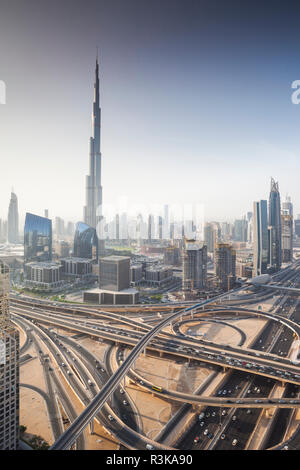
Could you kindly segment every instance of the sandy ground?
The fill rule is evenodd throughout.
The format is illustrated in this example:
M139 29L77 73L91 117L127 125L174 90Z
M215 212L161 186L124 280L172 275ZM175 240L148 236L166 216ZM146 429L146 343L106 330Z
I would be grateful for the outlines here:
M28 433L39 435L50 445L54 442L49 422L49 418L46 405L42 396L36 391L20 386L20 424L26 426ZM46 387L42 367L40 363L36 349L32 346L25 352L34 358L29 361L20 367L20 383L28 384L37 387L46 393ZM89 449L118 449L119 444L94 420L94 427L95 435L90 435L87 431L85 432L86 446ZM107 345L93 341L88 338L86 338L80 342L87 347L102 361ZM83 411L84 407L73 392L66 381L62 378L65 387L76 411L78 415ZM59 369L50 354L50 364L60 377ZM24 343L25 337L21 329L20 342L20 347ZM44 353L48 352L45 347L41 347Z
M135 371L147 380L154 384L170 390L175 390L181 392L188 392L193 393L209 374L210 370L197 367L187 367L187 364L176 364L165 359L141 355L136 362ZM180 407L181 403L171 402L168 401L132 385L128 385L126 389L137 408L141 416L143 425L143 431L148 437L153 438L159 433L168 421Z
M266 323L266 320L254 318L252 319L239 319L236 316L236 319L230 320L224 320L228 325L224 325L220 323L216 323L207 321L199 323L195 322L195 320L191 320L191 322L184 324L181 329L183 333L187 334L195 338L204 339L210 341L215 341L219 343L225 343L237 347L241 339L241 334L234 328L232 328L229 324L243 331L246 335L246 340L242 347L246 348L250 345Z

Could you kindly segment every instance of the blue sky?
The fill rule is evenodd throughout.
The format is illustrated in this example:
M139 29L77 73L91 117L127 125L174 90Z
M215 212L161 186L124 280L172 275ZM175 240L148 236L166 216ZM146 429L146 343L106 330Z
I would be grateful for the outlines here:
M0 79L5 81L7 88L6 105L0 105L0 154L2 165L0 192L0 217L6 217L11 187L18 194L21 216L27 211L42 215L45 208L49 209L50 217L60 216L75 221L81 219L85 195L85 176L88 171L88 143L90 134L96 45L100 50L100 90L102 114L103 202L112 203L124 195L132 202L155 203L183 203L195 202L204 204L206 218L222 220L238 218L252 209L253 200L267 199L271 176L278 180L282 198L288 193L294 203L296 213L300 213L299 154L300 106L291 103L291 83L300 77L298 7L291 2L266 2L147 0L75 0L71 1L1 0L0 33Z

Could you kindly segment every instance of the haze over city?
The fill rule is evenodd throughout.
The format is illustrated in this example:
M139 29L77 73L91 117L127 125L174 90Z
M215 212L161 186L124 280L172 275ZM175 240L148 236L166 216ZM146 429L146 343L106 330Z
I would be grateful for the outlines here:
M206 219L226 220L240 217L251 209L252 200L266 198L271 175L280 183L281 195L289 194L294 201L296 214L300 192L297 175L300 166L298 133L300 116L300 107L291 103L291 83L300 77L297 63L299 31L297 17L293 11L280 9L280 2L272 2L272 16L267 8L251 2L240 6L238 2L179 1L167 2L156 1L114 0L110 2L87 0L83 14L81 1L32 1L30 9L26 1L13 2L3 0L1 4L0 33L0 79L5 81L7 89L6 105L0 105L0 153L5 159L6 176L0 187L1 200L8 202L1 206L0 217L6 217L11 187L17 193L21 218L27 210L42 215L46 207L51 215L77 220L81 219L84 200L84 175L88 173L87 158L93 85L92 79L96 50L99 46L100 78L100 96L102 112L102 178L105 203L114 203L119 197L126 196L130 202L155 203L197 202L204 205Z
M80 456L79 450L97 450L100 465L170 465L203 463L203 450L300 450L300 219L299 158L300 68L297 61L299 39L298 12L289 2L245 2L212 0L53 0L0 0L0 150L1 158L0 213L0 450L49 450L52 457L59 450L72 450L69 456Z

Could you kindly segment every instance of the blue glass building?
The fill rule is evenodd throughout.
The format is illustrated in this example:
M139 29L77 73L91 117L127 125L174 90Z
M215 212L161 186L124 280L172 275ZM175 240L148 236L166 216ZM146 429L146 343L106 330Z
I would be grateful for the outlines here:
M52 261L52 221L47 218L38 216L30 213L26 213L24 232L24 264L31 262Z
M82 222L77 222L76 227L74 238L74 245L73 256L76 257L83 258L94 259L98 260L98 239L96 229Z

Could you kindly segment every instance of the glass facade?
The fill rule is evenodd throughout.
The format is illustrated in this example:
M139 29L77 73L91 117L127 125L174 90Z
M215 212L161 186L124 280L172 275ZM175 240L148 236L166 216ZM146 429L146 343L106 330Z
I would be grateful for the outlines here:
M254 237L253 244L254 253L253 254L253 260L254 276L263 274L267 272L268 258L268 249L269 245L268 236L269 236L267 219L267 200L262 200L258 202L254 202L253 237Z
M52 221L49 219L35 215L30 213L26 213L24 232L24 264L29 262L52 261Z
M96 233L96 229L82 222L77 222L74 239L74 251L73 256L75 257L93 259L98 259L98 238Z
M272 244L274 244L274 249L270 249L270 267L276 270L280 269L282 261L281 244L281 240L282 236L281 231L281 208L279 188L277 183L271 178L271 189L269 199L269 225L272 232Z
M128 289L130 285L130 257L116 256L113 255L105 257L99 259L99 285L100 289L115 291L120 291L124 289Z

